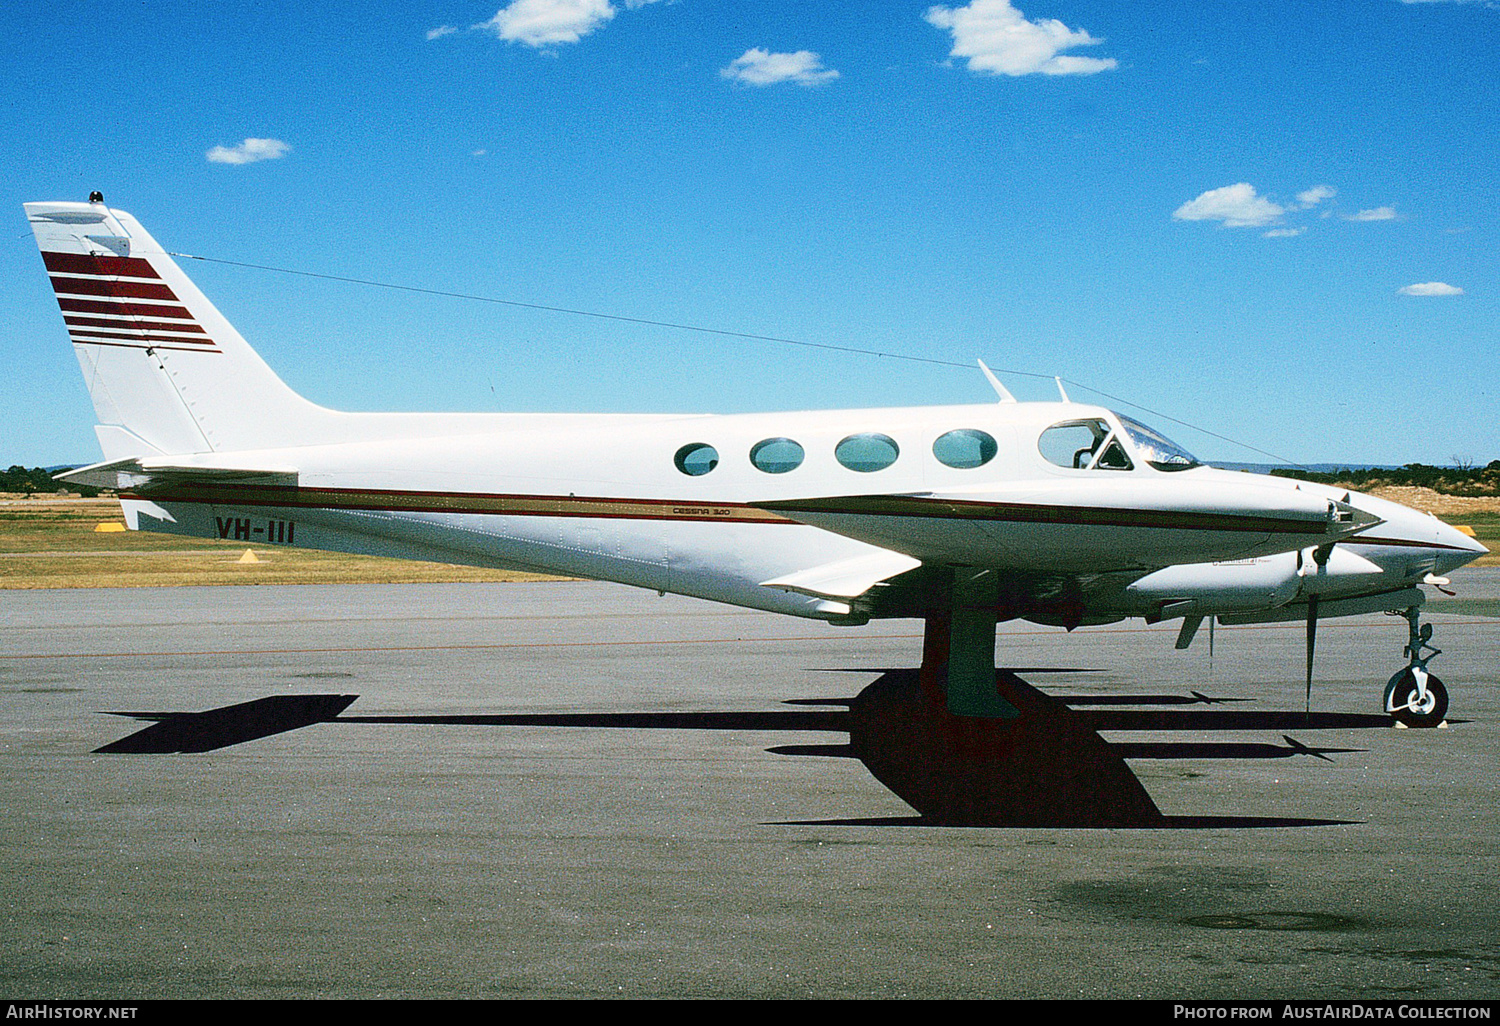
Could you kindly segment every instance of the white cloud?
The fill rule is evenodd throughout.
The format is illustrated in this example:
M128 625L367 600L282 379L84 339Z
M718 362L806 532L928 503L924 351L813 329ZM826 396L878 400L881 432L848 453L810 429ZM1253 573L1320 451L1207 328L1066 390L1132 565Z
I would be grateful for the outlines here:
M1347 220L1365 222L1397 219L1398 215L1394 208L1389 206L1383 206L1376 208L1362 210L1353 215L1348 215Z
M430 41L456 33L458 31L457 27L446 24L430 30L426 34L426 39Z
M1055 18L1030 21L1007 0L973 0L968 6L956 8L933 6L925 14L925 20L935 27L949 31L955 41L950 57L967 58L970 71L1015 76L1037 73L1052 75L1091 74L1116 68L1117 60L1060 55L1063 50L1103 42L1082 30L1072 31Z
M1308 209L1317 205L1325 199L1329 199L1336 195L1336 189L1326 185L1319 185L1297 194L1296 199L1300 209Z
M1269 238L1292 237L1298 236L1306 232L1306 227L1290 227L1273 229L1263 233L1264 237Z
M1263 227L1277 223L1285 212L1284 208L1258 195L1253 187L1247 183L1239 183L1207 191L1179 207L1173 214L1173 219L1194 221L1219 220L1226 227Z
M1399 294L1410 296L1452 296L1464 294L1464 289L1441 282L1428 282L1409 285L1397 290Z
M608 0L514 0L490 20L473 27L492 31L503 40L520 42L537 48L560 43L575 43L613 18L617 12Z
M246 138L241 144L232 147L216 146L206 152L208 161L236 165L281 158L291 151L290 145L277 139L259 138Z
M793 82L805 86L822 85L839 77L839 71L823 68L819 54L804 50L793 53L772 53L762 48L752 48L719 72L722 77L750 85L767 86L784 82Z

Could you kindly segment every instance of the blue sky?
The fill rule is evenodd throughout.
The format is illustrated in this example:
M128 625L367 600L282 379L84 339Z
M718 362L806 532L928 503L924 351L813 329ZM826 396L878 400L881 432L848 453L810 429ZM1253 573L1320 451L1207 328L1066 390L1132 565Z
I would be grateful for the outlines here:
M1260 460L1256 453L1175 423L1180 420L1296 461L1483 463L1500 457L1497 159L1500 155L1500 8L1483 2L1372 0L1247 4L975 0L974 4L566 0L372 4L200 2L8 4L0 99L0 190L12 227L0 249L0 339L10 372L0 409L0 462L30 465L98 460L91 408L20 206L25 200L84 199L93 188L136 217L171 251L962 364L984 358L1020 398L1052 398L1054 373L1166 416L1111 400L1209 459ZM187 271L290 385L321 404L346 409L740 411L987 402L994 396L977 369L787 346L192 262Z

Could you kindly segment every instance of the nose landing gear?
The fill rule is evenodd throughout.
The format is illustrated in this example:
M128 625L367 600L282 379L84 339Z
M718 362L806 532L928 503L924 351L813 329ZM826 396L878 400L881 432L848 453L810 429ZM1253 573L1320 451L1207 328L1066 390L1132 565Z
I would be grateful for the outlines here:
M1439 679L1427 671L1427 663L1441 651L1429 644L1433 633L1432 624L1420 624L1420 607L1413 605L1404 612L1409 625L1409 641L1403 653L1409 657L1409 665L1390 679L1384 693L1384 709L1407 727L1436 727L1444 721L1448 707L1448 695L1445 687Z

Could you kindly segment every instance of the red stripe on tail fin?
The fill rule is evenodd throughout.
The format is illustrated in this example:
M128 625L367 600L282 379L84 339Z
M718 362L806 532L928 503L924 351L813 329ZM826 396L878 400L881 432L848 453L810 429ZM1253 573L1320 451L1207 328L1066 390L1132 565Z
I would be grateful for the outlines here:
M161 277L147 260L141 258L80 254L43 251L42 256L48 272L93 275L111 275L157 279Z

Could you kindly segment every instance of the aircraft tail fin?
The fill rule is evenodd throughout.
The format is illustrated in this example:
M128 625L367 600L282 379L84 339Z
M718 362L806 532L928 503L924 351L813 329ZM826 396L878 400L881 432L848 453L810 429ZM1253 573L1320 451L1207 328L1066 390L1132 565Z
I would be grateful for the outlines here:
M331 413L304 399L283 383L168 255L129 213L107 208L96 192L89 202L27 203L25 207L99 419L97 431L106 459L273 447L307 439Z

